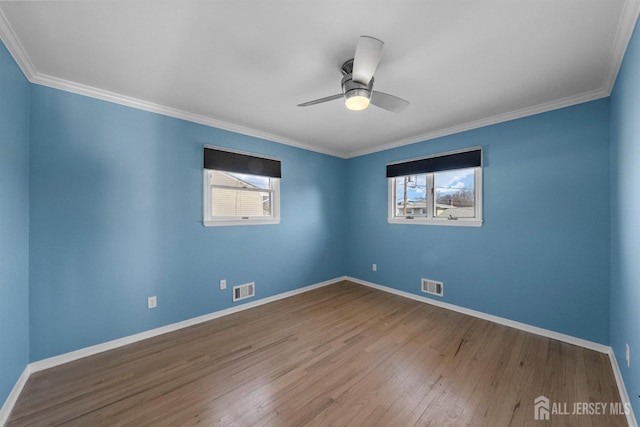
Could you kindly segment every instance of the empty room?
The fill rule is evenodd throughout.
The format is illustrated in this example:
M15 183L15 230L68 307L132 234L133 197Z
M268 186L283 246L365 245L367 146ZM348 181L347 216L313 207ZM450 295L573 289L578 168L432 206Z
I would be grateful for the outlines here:
M640 402L640 35L637 29L640 0L394 1L95 1L1 1L0 11L0 426L628 426L637 426Z

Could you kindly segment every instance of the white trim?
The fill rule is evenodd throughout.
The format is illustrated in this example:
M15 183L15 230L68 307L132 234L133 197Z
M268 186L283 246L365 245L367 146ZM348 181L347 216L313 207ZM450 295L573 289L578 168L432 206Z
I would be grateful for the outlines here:
M537 327L527 324L496 316L452 304L439 301L426 297L402 291L385 286L347 276L346 280L366 286L422 302L475 317L518 329L538 335L575 345L606 354L609 353L611 347L601 344L557 332Z
M625 406L630 408L630 412L626 416L627 422L629 426L636 427L638 426L638 424L633 411L633 407L629 398L616 357L613 348L610 347L608 353L613 372L618 388L619 393L620 395L621 403Z
M346 280L344 276L321 282L258 300L211 313L125 337L70 352L31 363L27 365L0 410L0 427L5 425L18 398L31 374L83 358L121 347L150 338L171 332L211 320L259 306Z
M434 184L434 172L418 174L419 175L426 175L427 186L426 197L426 215L419 215L408 217L396 216L396 177L387 178L388 186L388 199L387 222L390 224L443 226L466 227L481 227L483 224L483 166L474 167L475 207L476 218L460 218L453 220L433 216L433 209L435 205ZM472 151L475 149L468 149L460 150L402 161L386 164L388 165L409 162L415 160L445 156L451 154L468 151Z
M337 157L346 159L408 145L462 132L534 115L603 98L610 95L610 90L600 89L585 93L494 116L473 121L400 140L353 152L344 152L304 143L277 135L240 125L204 116L119 94L38 73L30 76L25 73L29 81L33 83L101 100L208 126L245 135Z
M137 342L218 318L299 294L346 280L346 276L342 276L265 298L204 315L114 340L34 362L27 365L0 410L0 427L5 425L18 398L31 374L37 372L70 362Z
M32 83L118 104L179 119L253 137L283 144L338 157L344 157L344 153L322 147L307 144L271 133L262 131L245 126L209 117L131 97L54 77L37 73L30 78L26 76Z
M201 115L116 93L38 73L27 78L33 83L93 98L150 112L212 127L269 141L275 142L332 156L344 158L345 153L318 146L307 144L271 133L262 131L245 126Z
M472 121L447 128L436 130L412 137L352 152L344 152L305 143L245 126L200 115L146 101L39 73L34 66L1 10L0 13L0 37L28 80L32 83L50 87L122 105L217 128L320 153L347 159L433 139L558 109L603 98L610 95L640 11L640 0L626 0L611 55L610 68L602 87L588 92L524 108L514 111Z
M209 173L213 170L207 169L203 169L203 225L206 227L229 226L263 225L276 224L280 224L280 201L281 197L280 182L281 178L270 178L270 189L265 191L270 192L272 205L272 215L268 217L214 217L211 215L212 197Z
M31 77L37 74L35 67L26 53L26 51L8 21L2 10L0 8L0 38L4 43L8 50L27 79L31 81Z
M0 8L0 38L29 82L105 101L187 121L258 138L337 157L344 158L345 153L338 151L311 145L270 133L261 131L241 125L204 116L178 109L100 89L90 86L51 76L38 72L29 57L27 53L3 12Z
M264 220L248 218L249 219L225 220L204 220L202 224L206 227L233 226L238 226L261 225L267 225L280 224L280 219L266 219Z
M409 219L400 217L398 218L388 218L388 224L399 224L420 225L443 226L472 227L481 227L483 224L483 220L475 220L459 219L455 220L437 219L429 219L417 218Z
M451 304L438 301L428 298L348 276L343 276L315 284L219 311L136 334L31 363L26 367L0 410L0 426L4 425L29 377L33 373L143 340L252 308L346 280L386 292L493 322L596 351L608 354L621 398L622 403L630 403L628 395L612 348L601 344L544 329ZM627 416L627 420L630 426L638 426L631 407L631 412Z
M626 0L616 33L615 39L612 47L609 70L601 88L564 98L477 120L434 131L382 145L348 153L343 157L351 158L438 138L491 125L509 121L592 101L610 96L611 94L629 42L633 34L636 22L640 15L640 0Z
M609 95L611 94L618 74L623 61L626 49L633 34L636 22L640 13L640 0L626 0L623 9L617 29L615 33L616 35L611 52L611 57L609 61L609 69L607 75L603 84Z
M344 154L343 158L352 158L387 150L403 146L426 141L442 137L476 129L496 124L551 111L604 98L610 95L610 92L605 89L598 89L592 91L577 95L509 112L456 125L448 128L436 130L412 137L389 143L373 147Z
M209 173L210 169L203 168L203 175L204 179L203 186L203 224L205 227L228 226L260 225L275 224L280 224L280 178L270 178L270 189L266 191L271 193L272 209L272 215L268 217L227 217L223 218L211 216L211 189ZM202 149L211 149L249 156L256 158L260 158L277 161L281 163L281 159L267 155L216 146L208 144L204 144ZM265 191L262 189L257 189L254 191Z
M303 287L251 302L182 321L136 334L81 349L60 355L38 361L29 364L30 372L36 372L103 352L114 349L150 338L171 332L205 322L272 302L336 283L346 279L344 276Z
M429 140L470 130L534 115L603 98L610 95L610 91L601 89L506 113L465 123L444 129L440 129L413 137L353 152L344 152L304 143L277 135L237 124L196 114L166 106L69 81L37 73L31 76L25 74L29 81L33 83L105 101L212 127L228 131L337 157L347 159Z
M32 371L28 365L27 365L18 379L16 383L12 389L9 395L0 409L0 426L4 426L6 422L7 422L17 400L27 382Z

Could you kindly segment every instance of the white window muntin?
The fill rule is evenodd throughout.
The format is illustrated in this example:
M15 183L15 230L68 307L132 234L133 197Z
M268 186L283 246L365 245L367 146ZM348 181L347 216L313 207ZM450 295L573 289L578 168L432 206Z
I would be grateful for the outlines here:
M205 226L259 225L264 224L278 224L280 220L280 178L258 175L253 175L242 172L234 172L204 168L203 173L203 222ZM228 210L218 208L218 215L214 214L215 203L214 198L214 191L232 193L236 192L236 198L248 195L255 195L263 204L266 200L269 204L269 213L255 211L251 214L241 215L234 214ZM231 177L236 177L238 182L224 183L219 182L215 185L212 181L212 174L223 174ZM205 145L205 148L248 156L254 158L258 156L240 151L226 149ZM243 178L252 176L261 178L268 181L268 185L261 184L253 185L244 181ZM262 158L270 160L277 160L263 155Z
M416 224L431 225L462 226L479 227L483 224L482 187L482 166L472 168L474 171L474 218L462 217L439 217L435 215L436 207L436 196L434 186L435 176L438 172L421 173L417 174L407 175L407 177L426 176L426 190L425 194L426 206L426 212L418 214L413 212L419 209L412 209L412 213L405 215L400 215L397 211L397 191L396 184L398 178L404 178L404 176L388 178L388 222L396 224ZM456 151L439 155L431 156L432 157L467 151L467 150ZM455 172L456 168L449 171Z
M280 179L276 178L269 178L269 189L239 187L216 185L211 184L211 174L219 171L204 169L204 226L211 226L249 225L270 224L278 224L280 221L280 203L279 199L280 187ZM270 215L224 215L225 211L218 215L214 215L214 193L215 189L235 191L241 198L242 194L254 194L257 196L268 194L270 206Z

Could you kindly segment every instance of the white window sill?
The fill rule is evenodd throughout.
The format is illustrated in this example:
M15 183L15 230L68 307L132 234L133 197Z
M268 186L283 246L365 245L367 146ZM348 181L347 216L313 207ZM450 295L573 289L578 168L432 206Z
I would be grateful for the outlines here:
M235 226L256 225L279 224L281 219L277 219L259 220L255 219L235 220L207 220L203 221L204 227L229 226Z
M388 218L388 224L401 224L424 225L447 226L470 227L481 227L483 223L483 220L456 219L458 220L438 219L414 218L413 219L401 218Z

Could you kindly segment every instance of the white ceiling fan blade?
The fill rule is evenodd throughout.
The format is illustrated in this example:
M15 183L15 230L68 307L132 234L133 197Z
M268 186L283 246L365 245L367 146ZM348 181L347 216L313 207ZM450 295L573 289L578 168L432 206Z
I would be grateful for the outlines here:
M325 102L331 101L337 99L343 98L343 94L335 94L337 95L333 95L326 97L303 103L296 105L299 107L304 107L314 105Z
M372 91L372 95L370 100L371 104L388 111L396 113L399 113L405 110L410 104L409 102L401 98L382 92L376 91Z
M373 76L377 68L381 58L382 50L384 43L380 40L376 38L368 36L361 36L359 39L354 58L352 78L356 82L364 84L368 84Z

